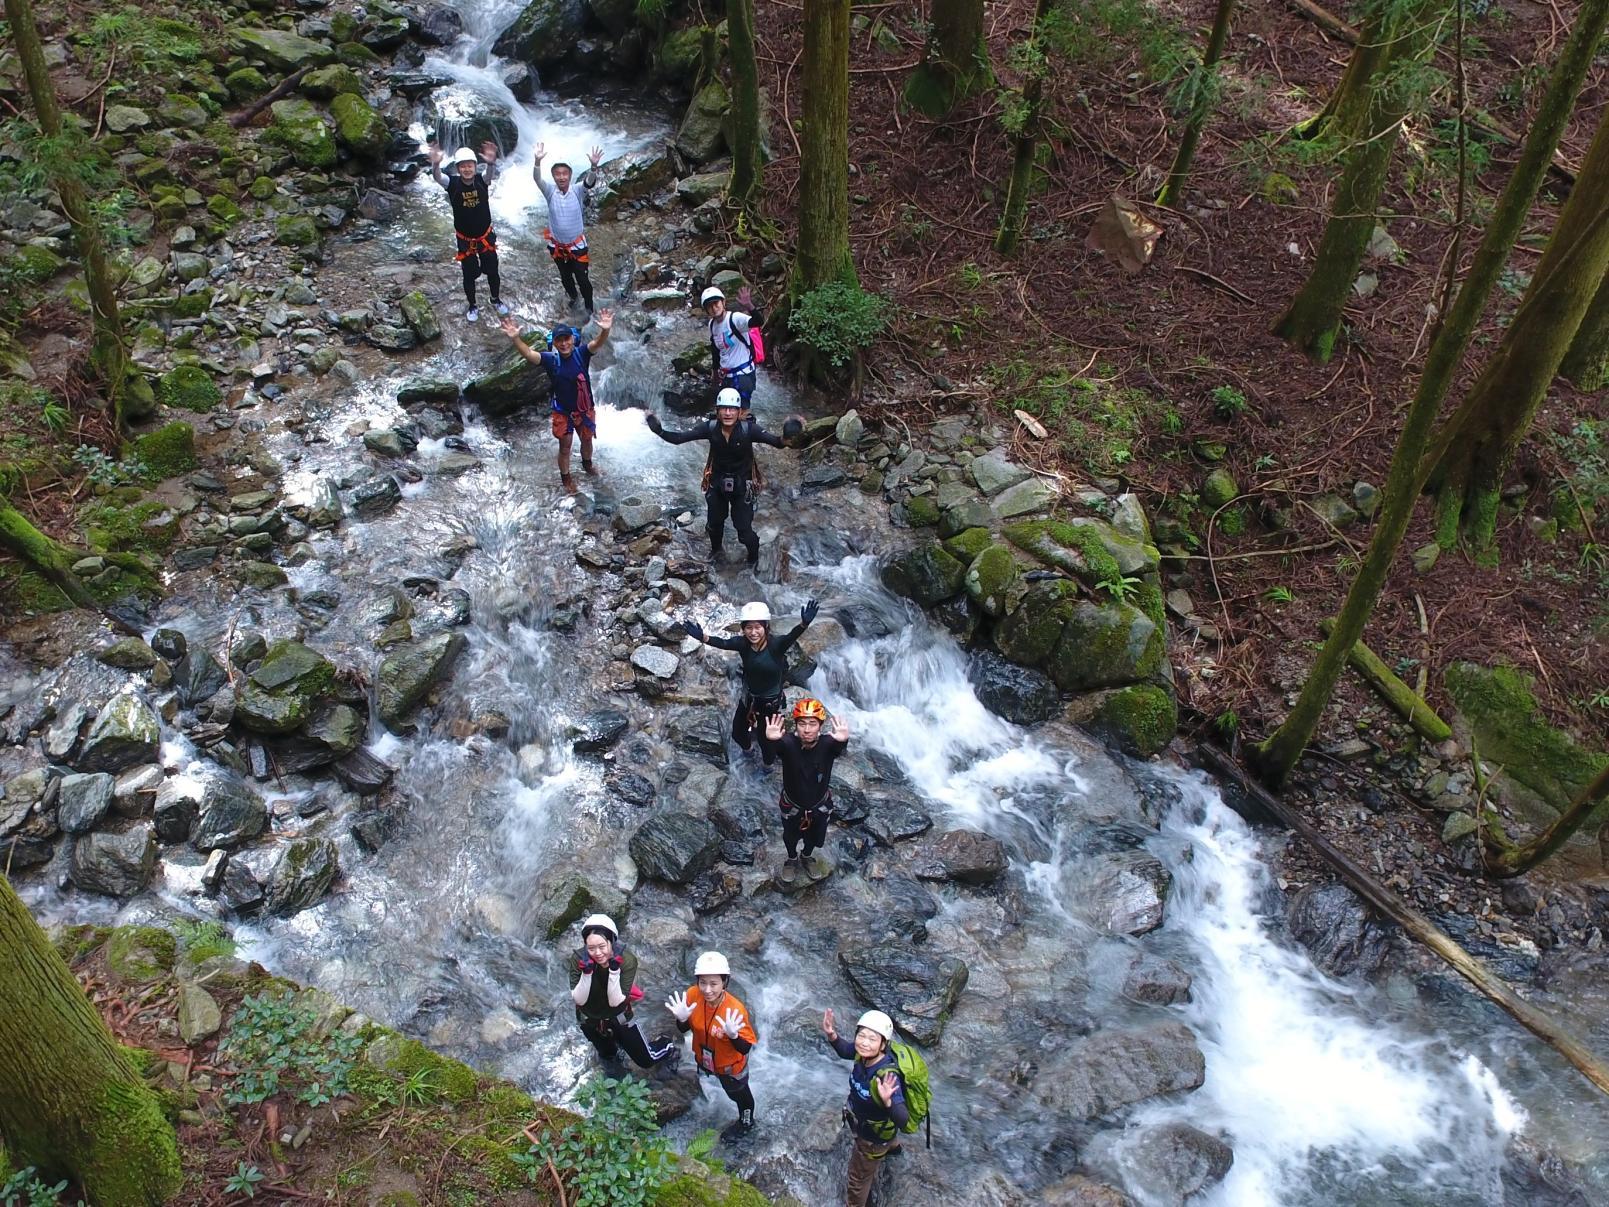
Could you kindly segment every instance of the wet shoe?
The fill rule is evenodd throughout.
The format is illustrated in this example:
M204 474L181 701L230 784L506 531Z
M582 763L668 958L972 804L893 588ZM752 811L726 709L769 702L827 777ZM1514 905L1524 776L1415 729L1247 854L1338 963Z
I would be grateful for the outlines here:
M493 299L493 305L499 316L507 317L510 313L510 309L508 305L497 299Z
M800 860L796 857L785 858L776 874L777 879L783 883L790 885L796 883L800 876L802 870Z
M583 460L581 464L584 472L589 475L596 476L597 472L594 463L590 460Z
M467 311L465 317L467 322L472 323L478 322L479 318L479 312L478 307L471 306Z
M575 479L570 474L561 474L561 485L564 491L569 494L577 494L578 488Z
M655 1069L661 1069L668 1073L674 1073L679 1069L682 1053L680 1043L667 1037L660 1037L655 1043L671 1045L669 1049L655 1064Z
M747 562L748 566L753 567L757 565L760 554L759 548L757 545L747 550Z
M812 857L807 861L802 861L805 872L813 882L818 882L829 876L833 870L830 863L818 854Z
M720 1135L723 1141L729 1143L739 1143L747 1139L754 1129L755 1125L751 1112L745 1111L740 1117L723 1129Z

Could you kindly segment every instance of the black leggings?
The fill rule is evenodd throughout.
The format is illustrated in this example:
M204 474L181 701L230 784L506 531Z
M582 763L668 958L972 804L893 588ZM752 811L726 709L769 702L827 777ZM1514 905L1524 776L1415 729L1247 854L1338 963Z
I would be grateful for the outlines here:
M566 294L572 303L576 298L578 291L588 311L593 309L594 298L588 265L569 258L555 261Z
M783 830L785 847L789 859L797 857L797 849L802 839L804 846L803 855L807 860L815 850L825 845L830 814L826 809L819 807L809 811L799 810L783 814ZM806 816L811 820L808 826L804 824Z
M750 1086L746 1070L741 1076L734 1076L714 1073L726 1095L738 1108L740 1112L754 1112L755 1102Z
M497 252L488 251L465 257L461 262L464 292L470 307L476 306L476 278L482 274L487 278L492 300L495 304L500 298L500 282Z
M767 718L784 712L786 704L785 696L780 696L770 699L755 699L742 692L739 696L732 720L731 735L735 743L745 751L751 749L757 737L757 730L763 727ZM765 765L770 766L775 759L761 743ZM750 720L751 712L753 717L752 725Z
M758 553L759 541L752 526L755 510L751 483L740 481L734 494L728 495L715 488L706 491L707 513L707 530L712 546L712 552L719 552L723 542L726 521L729 515L740 542L753 558Z
M582 1031L604 1060L613 1060L622 1047L638 1067L649 1068L662 1061L672 1052L680 1049L678 1044L667 1042L656 1050L650 1048L636 1023L627 1017L618 1017L611 1019L595 1019L578 1015Z

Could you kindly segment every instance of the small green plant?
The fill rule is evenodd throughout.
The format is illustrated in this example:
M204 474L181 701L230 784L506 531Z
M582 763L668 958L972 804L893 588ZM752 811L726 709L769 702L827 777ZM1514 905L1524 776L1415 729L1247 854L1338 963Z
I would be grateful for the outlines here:
M41 408L42 417L47 427L51 432L59 435L65 431L70 421L70 413L68 409L53 397L47 396Z
M958 276L962 284L969 289L977 289L982 286L984 279L982 271L977 264L968 261L957 269Z
M1211 723L1214 729L1222 740L1231 741L1238 733L1240 721L1236 712L1231 709L1218 714Z
M870 346L889 324L891 306L886 298L844 282L832 282L807 292L788 316L790 329L815 352L825 357L834 368L843 368Z
M1249 403L1244 393L1237 388L1229 385L1220 385L1212 390L1210 396L1213 402L1214 412L1220 420L1230 420L1243 414L1249 410Z
M1184 421L1182 416L1175 408L1169 407L1162 413L1159 423L1160 429L1166 435L1178 435L1184 430Z
M1135 595L1141 584L1139 577L1119 575L1120 576L1103 578L1097 585L1098 589L1105 591L1115 602L1126 603Z
M1259 472L1266 471L1274 467L1277 462L1277 457L1271 453L1264 453L1257 458L1254 464L1254 468Z
M1282 585L1277 585L1264 592L1264 598L1270 602L1281 603L1290 603L1294 601L1294 595L1289 587Z
M12 1174L0 1188L0 1207L56 1207L69 1182L64 1180L52 1186L41 1180L34 1166L28 1166ZM81 1198L77 1203L77 1207L85 1207Z
M1587 710L1609 710L1609 690L1603 690L1590 697L1586 704Z
M427 1067L421 1067L409 1074L401 1088L401 1097L404 1105L421 1106L434 1100L439 1092L434 1069Z
M256 1197L258 1184L265 1179L265 1175L258 1167L242 1162L237 1162L236 1172L225 1182L225 1190L232 1194L242 1194L249 1198Z
M84 469L87 477L93 484L108 487L125 485L142 480L146 474L145 466L134 458L120 464L102 450L91 445L79 445L72 454L72 459Z
M294 1088L297 1101L313 1106L323 1105L347 1091L347 1080L363 1042L356 1034L322 1034L316 1012L289 990L279 994L248 995L242 999L219 1050L236 1071L236 1079L224 1098L232 1104L261 1102L284 1089Z
M560 1128L546 1127L527 1153L513 1155L532 1182L544 1175L549 1161L571 1188L572 1207L646 1207L668 1173L671 1153L661 1135L647 1084L635 1078L621 1081L605 1078L591 1080L578 1091L577 1102L586 1117Z
M220 956L234 955L237 947L226 928L216 921L183 919L174 923L173 929L185 953L194 964Z

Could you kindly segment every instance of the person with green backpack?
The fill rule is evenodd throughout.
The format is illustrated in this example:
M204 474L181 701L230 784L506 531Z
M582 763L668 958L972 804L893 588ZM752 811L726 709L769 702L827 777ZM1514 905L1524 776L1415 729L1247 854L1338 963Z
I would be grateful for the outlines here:
M839 1057L853 1061L844 1118L855 1139L846 1184L846 1207L865 1207L882 1158L900 1151L899 1132L914 1134L928 1119L931 1098L926 1063L912 1047L894 1041L894 1023L884 1011L866 1011L858 1020L853 1041L843 1039L836 1031L832 1009L825 1010L821 1028Z

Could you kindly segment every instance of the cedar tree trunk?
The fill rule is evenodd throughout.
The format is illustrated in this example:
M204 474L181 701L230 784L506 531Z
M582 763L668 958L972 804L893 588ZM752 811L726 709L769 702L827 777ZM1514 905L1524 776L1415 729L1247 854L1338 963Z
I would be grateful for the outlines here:
M1023 115L1021 128L1013 137L1013 163L1000 223L995 236L994 247L1001 255L1009 256L1014 252L1025 224L1028 199L1032 190L1040 120L1043 69L1032 70L1022 88ZM1030 39L1040 40L1042 23L1051 6L1050 0L1037 0L1034 20L1030 33Z
M983 32L983 0L929 0L930 30L923 61L914 69L904 91L905 101L918 111L932 118L942 117L986 81L989 75Z
M1187 120L1174 161L1157 199L1159 205L1177 207L1182 201L1194 155L1206 121L1216 107L1219 93L1217 69L1228 35L1235 0L1219 0L1214 21L1203 58L1198 70L1194 73L1189 94Z
M789 292L793 301L820 286L835 281L859 285L849 244L848 203L848 67L850 0L804 0L803 95L804 128L801 149L798 245Z
M732 170L728 190L730 198L740 206L747 206L758 183L762 162L762 136L760 128L760 108L754 36L753 0L727 0L727 16L732 85L730 117L733 154Z

